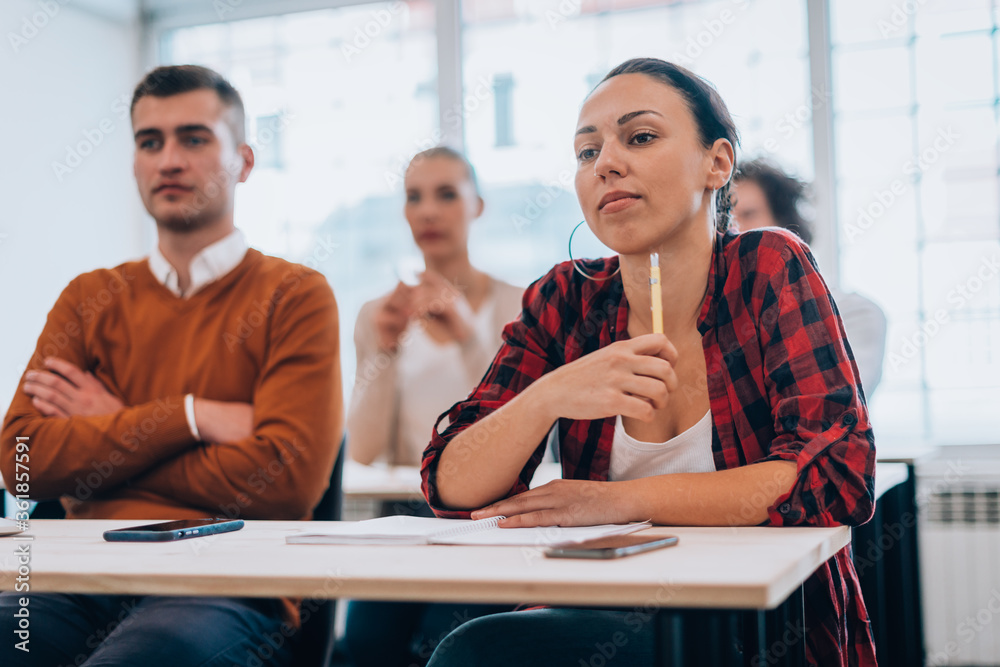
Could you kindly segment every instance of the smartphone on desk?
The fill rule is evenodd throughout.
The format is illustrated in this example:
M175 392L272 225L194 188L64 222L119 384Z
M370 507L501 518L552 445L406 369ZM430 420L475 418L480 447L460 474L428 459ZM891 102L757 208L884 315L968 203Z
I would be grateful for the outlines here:
M551 547L544 552L546 556L552 558L568 558L613 559L676 545L678 541L677 536L662 536L654 537L637 534L628 534L589 540L575 544Z
M219 518L207 519L179 520L104 531L103 536L106 541L151 542L172 541L234 531L244 527L244 521L240 519L233 520Z

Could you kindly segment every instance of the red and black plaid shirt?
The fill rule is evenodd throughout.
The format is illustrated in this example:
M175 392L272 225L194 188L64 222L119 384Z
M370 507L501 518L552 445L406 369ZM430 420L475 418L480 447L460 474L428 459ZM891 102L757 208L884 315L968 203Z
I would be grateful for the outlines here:
M855 526L866 522L873 514L875 448L860 379L837 309L807 247L791 233L770 230L718 234L708 281L709 289L697 324L703 341L713 425L713 455L718 471L770 460L788 460L798 464L795 485L769 508L767 525ZM620 276L600 282L584 279L567 261L525 290L522 315L504 329L504 344L476 390L448 411L449 426L441 433L435 432L422 460L423 492L438 516L464 518L468 513L447 510L438 499L435 475L442 451L458 433L502 406L545 373L627 337L628 306ZM809 664L852 666L875 665L874 644L849 545L824 564L804 585ZM608 480L615 419L588 421L559 419L558 431L564 479ZM525 492L545 449L541 442L508 495ZM618 266L617 258L584 261L584 270L598 277L611 275Z

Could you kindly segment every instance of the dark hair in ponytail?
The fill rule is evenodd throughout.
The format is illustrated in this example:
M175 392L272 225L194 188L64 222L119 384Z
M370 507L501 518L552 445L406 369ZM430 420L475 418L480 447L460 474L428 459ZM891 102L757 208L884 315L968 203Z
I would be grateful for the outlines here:
M639 58L629 60L612 69L601 82L623 74L646 74L672 87L685 99L698 126L700 142L707 148L711 147L717 139L723 138L729 141L735 150L739 142L738 131L726 105L716 89L704 79L683 67L656 58ZM716 228L724 232L730 227L732 203L730 181L716 192ZM737 168L734 155L733 172Z

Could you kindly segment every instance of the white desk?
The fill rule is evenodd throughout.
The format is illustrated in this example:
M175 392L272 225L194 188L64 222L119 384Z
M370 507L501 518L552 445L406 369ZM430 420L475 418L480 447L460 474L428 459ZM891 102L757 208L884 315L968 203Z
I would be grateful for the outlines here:
M615 561L549 560L535 547L474 547L440 546L403 547L310 545L285 545L284 537L297 530L322 528L321 523L249 521L243 531L170 543L109 543L102 540L102 531L137 523L133 521L38 521L31 522L30 537L30 584L32 592L189 595L278 596L388 600L462 601L610 606L643 609L716 610L690 613L721 614L729 621L739 613L760 624L755 633L763 652L784 629L785 619L801 618L801 584L823 563L848 543L850 528L654 528L655 533L679 535L679 546ZM18 572L13 549L27 542L0 537L0 590L12 590ZM658 632L677 634L677 616L659 615ZM715 642L737 624L715 623ZM662 665L678 665L691 658L668 656L664 653ZM692 642L690 628L679 635ZM800 655L790 664L802 664Z
M515 547L286 545L285 536L304 529L322 530L323 523L249 521L242 531L169 543L108 543L100 537L104 530L136 524L132 521L40 521L31 521L31 590L81 593L191 595L280 596L337 598L606 605L627 606L657 601L657 606L750 609L774 609L825 561L849 543L850 528L653 528L656 533L679 535L679 546L618 560L600 562L543 558L539 547ZM16 569L11 557L16 541L0 537L0 590L11 590Z
M348 458L344 463L343 490L346 499L355 500L398 501L423 501L419 466L405 466L363 465ZM557 463L541 463L536 471L531 484L532 488L539 486L555 479L561 478L561 466Z
M399 501L422 500L420 469L415 466L402 466L364 465L347 458L344 463L344 468L342 486L345 499L356 500Z

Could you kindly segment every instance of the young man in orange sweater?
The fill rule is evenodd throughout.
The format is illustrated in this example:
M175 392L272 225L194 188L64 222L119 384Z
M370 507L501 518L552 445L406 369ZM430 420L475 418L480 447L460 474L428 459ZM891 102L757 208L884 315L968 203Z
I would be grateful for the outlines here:
M255 159L245 140L243 105L238 93L217 73L201 67L183 66L154 69L137 87L132 101L136 181L146 209L156 222L159 242L150 258L80 275L62 293L48 317L36 349L4 421L0 445L0 469L10 488L15 479L15 450L18 439L30 445L30 495L35 498L61 498L69 519L172 519L224 516L258 519L307 519L327 486L341 436L343 418L336 301L326 279L317 272L249 249L233 221L235 187L248 177ZM13 646L15 594L0 594L0 665L197 665L290 664L290 642L268 643L266 637L285 636L297 622L297 610L289 600L32 594L30 654Z

